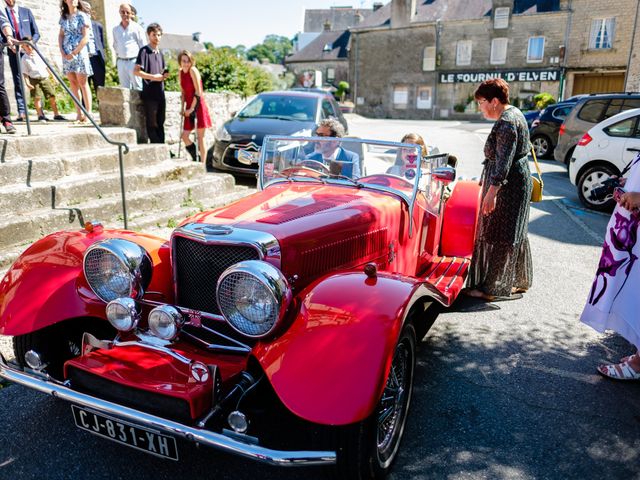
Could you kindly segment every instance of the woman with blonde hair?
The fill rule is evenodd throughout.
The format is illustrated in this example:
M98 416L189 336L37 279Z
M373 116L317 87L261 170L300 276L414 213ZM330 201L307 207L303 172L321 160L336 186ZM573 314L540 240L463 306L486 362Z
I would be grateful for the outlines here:
M89 32L91 28L91 21L78 0L61 0L61 8L60 29L58 39L59 46L63 61L63 71L66 75L70 83L70 89L76 97L83 102L87 111L91 114L92 104L92 97L87 78L93 74L88 52L86 46L89 40ZM87 122L78 104L76 105L77 115L77 121L81 123Z
M197 161L196 147L189 137L192 130L196 129L198 148L201 162L206 162L206 151L204 138L206 129L211 127L212 123L206 103L203 97L203 86L201 76L195 65L194 59L191 53L184 49L178 56L177 60L180 66L181 104L181 110L184 117L184 125L182 133L182 139L185 144L185 148L189 153L194 161Z

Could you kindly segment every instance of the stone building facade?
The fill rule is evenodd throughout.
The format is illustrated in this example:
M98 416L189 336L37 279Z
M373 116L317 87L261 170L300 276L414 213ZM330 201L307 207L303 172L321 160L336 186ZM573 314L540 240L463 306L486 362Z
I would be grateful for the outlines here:
M639 7L639 0L573 0L568 3L571 12L566 33L567 45L565 62L566 68L566 95L607 91L624 91L627 66L637 71L637 62L630 62L631 46L638 21Z
M568 0L537 2L520 2L512 0L437 0L426 2L411 0L393 0L384 7L387 21L382 18L374 19L380 23L351 29L350 72L357 113L378 117L403 118L447 118L477 115L476 105L472 100L473 90L483 79L500 76L510 82L512 99L530 97L535 93L548 92L557 97L561 92L562 79L561 60L568 17Z

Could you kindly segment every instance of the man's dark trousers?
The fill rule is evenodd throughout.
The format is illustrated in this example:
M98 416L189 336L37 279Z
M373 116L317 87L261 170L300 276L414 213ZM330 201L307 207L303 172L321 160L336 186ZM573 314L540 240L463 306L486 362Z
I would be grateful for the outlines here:
M163 97L162 99L143 99L143 103L145 112L147 133L150 143L164 143L165 139L164 126L166 111L166 101Z
M10 106L8 97L5 86L4 65L4 59L3 57L4 49L0 49L0 121L9 120L10 114Z
M26 116L26 109L24 95L22 91L22 86L18 69L18 61L16 53L9 49L7 49L9 61L9 64L11 69L18 112L19 116ZM3 78L3 85L4 83L4 76ZM6 97L6 91L5 94Z
M106 69L104 60L100 54L96 54L89 57L93 72L93 75L89 77L89 81L91 84L96 95L97 94L98 87L104 87L105 83Z

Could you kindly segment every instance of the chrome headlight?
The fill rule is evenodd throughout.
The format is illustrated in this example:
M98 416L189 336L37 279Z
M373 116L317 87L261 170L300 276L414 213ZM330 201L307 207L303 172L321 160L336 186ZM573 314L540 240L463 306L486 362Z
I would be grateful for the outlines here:
M282 319L291 299L292 295L288 283L282 273L272 265L263 261L253 260L238 262L223 272L218 281L217 288L217 300L221 313L234 329L243 334L250 337L263 337L274 331Z
M232 137L231 136L223 125L216 131L215 136L216 140L225 141L231 141Z
M159 338L167 340L173 340L178 334L181 328L184 323L184 319L182 315L176 308L169 305L163 305L153 309L149 314L148 321L149 328L152 334Z
M106 307L106 315L108 320L114 328L120 331L127 332L136 328L140 318L140 314L136 306L135 300L128 298L119 298L108 303Z
M96 243L88 248L84 256L83 267L86 280L93 291L99 298L106 302L122 297L141 298L151 279L152 269L152 261L145 249L133 242L121 239L110 239Z

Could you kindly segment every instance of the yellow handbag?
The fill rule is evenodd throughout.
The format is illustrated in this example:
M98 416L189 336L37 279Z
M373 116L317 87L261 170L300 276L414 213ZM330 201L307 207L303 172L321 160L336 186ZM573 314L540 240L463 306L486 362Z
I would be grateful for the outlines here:
M539 202L543 200L543 190L544 184L542 179L542 175L536 156L533 146L531 146L531 150L538 177L536 178L533 174L531 177L533 186L531 196L531 202Z

